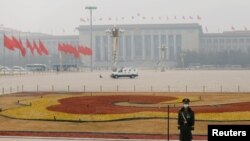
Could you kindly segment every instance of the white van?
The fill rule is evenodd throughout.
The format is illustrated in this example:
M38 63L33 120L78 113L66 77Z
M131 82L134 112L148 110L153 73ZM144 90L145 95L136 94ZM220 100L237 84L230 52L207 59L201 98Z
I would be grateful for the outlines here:
M119 69L116 70L118 71L112 72L111 76L112 78L127 77L134 78L138 76L138 72L137 69L133 68L123 68L123 67Z

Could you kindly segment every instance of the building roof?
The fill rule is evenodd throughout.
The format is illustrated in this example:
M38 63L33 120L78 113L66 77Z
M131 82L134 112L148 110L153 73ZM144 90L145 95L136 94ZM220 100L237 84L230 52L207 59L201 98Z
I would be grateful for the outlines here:
M41 33L33 32L25 32L17 30L11 28L1 27L0 30L0 34L5 34L9 36L16 36L22 38L30 38L35 40L39 39L44 40L79 40L79 35L54 35ZM0 37L2 37L1 35Z
M222 33L206 33L201 36L204 37L212 37L210 38L217 37L215 38L220 37L250 37L250 31L226 31Z
M162 28L170 29L197 29L201 31L202 31L201 25L200 25L196 23L187 23L189 24L183 23L185 24L128 24L124 25L124 24L119 25L115 25L117 27L126 30L144 30L164 29ZM104 30L112 28L114 25L93 25L93 30L97 31L100 30ZM82 25L77 28L80 31L89 31L90 27L89 25Z

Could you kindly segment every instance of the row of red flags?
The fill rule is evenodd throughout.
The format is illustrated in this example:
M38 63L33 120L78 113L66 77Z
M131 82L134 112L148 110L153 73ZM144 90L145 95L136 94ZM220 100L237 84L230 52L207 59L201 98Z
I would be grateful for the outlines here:
M236 31L236 28L233 26L230 27L231 31ZM244 31L248 31L248 29L245 25L244 27ZM208 31L208 27L206 25L205 30L207 33ZM218 33L220 31L218 28ZM243 29L238 29L241 30Z
M18 49L23 57L27 56L26 55L26 48L24 48L23 44L20 38L18 41L13 35L12 38L8 37L9 36L4 35L4 46L10 50L15 51L15 49ZM36 50L39 55L47 55L49 54L48 51L44 45L42 41L39 40L39 45L37 45L37 44L33 39L33 43L32 45L28 39L26 39L26 43L27 49L28 47L33 55L34 55L34 51Z
M42 55L48 55L49 53L43 42L39 40L38 46L37 44L34 40L31 43L27 38L26 41L26 48L24 46L20 38L19 41L16 37L12 36L12 38L8 37L9 36L4 35L4 46L8 49L12 51L15 51L15 49L18 49L23 57L25 57L27 52L26 49L28 49L29 49L33 56L35 51L41 56ZM80 54L85 55L91 56L92 54L92 49L82 45L77 46L79 47L74 47L74 45L61 43L58 43L58 51L63 52L67 54L73 54L75 58L79 58L80 56Z
M80 54L91 56L92 54L92 49L89 48L85 46L81 45L77 46L79 47L74 47L74 46L70 44L58 43L58 51L68 54L73 54L76 59L80 57Z
M130 16L132 17L127 19L131 19L133 20L137 17L142 17L143 20L148 19L150 19L151 18L152 20L157 19L156 17L152 17L141 16L140 12L139 14L138 12L136 16ZM199 20L203 19L198 15L196 16L182 16L181 18L184 20L188 19L191 20L195 20L195 19ZM110 17L104 18L105 17L101 17L99 18L94 18L94 22L95 21L97 20L102 21L106 19L110 21L113 19L115 19L117 22L119 18L118 17L114 18ZM168 20L172 18L175 20L177 20L177 16L172 16L174 17L168 16L166 16L166 20ZM89 18L80 18L80 21L85 22L89 21ZM160 20L164 19L164 17L160 16L158 18ZM120 17L121 20L125 20L125 17Z

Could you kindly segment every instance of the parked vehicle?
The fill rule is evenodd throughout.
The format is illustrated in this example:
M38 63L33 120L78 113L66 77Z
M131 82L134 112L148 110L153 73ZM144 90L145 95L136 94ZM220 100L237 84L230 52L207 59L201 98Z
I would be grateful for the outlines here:
M13 72L24 72L25 70L23 67L19 66L13 66L12 69Z
M1 72L10 72L11 70L9 67L5 66L1 66L0 69Z
M112 72L111 76L112 78L127 77L134 78L138 76L138 72L137 69L133 68L123 68L123 67L119 69L116 70L118 71Z
M47 70L47 66L44 64L27 64L26 67L27 70L30 71L46 71Z

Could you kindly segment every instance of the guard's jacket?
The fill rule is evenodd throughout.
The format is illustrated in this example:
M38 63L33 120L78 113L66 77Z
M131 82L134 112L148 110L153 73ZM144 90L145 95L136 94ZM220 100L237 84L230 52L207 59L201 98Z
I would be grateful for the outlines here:
M189 107L186 109L184 109L184 106L180 111L179 109L178 118L178 128L180 131L180 141L191 141L192 139L192 135L191 130L194 130L194 126L195 120L194 112L192 111L190 107Z

